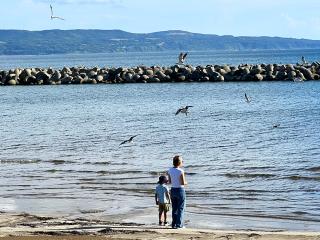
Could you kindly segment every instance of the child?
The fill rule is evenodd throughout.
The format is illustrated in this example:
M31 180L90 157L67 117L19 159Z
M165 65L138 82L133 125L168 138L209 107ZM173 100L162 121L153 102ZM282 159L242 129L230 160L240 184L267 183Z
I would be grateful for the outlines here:
M170 209L170 203L171 203L169 191L168 186L167 188L166 184L168 181L167 177L162 175L159 178L158 184L156 188L155 199L156 203L159 207L159 225L165 224L163 225L168 225L167 218L167 213ZM164 215L163 220L165 221L162 221L162 215Z

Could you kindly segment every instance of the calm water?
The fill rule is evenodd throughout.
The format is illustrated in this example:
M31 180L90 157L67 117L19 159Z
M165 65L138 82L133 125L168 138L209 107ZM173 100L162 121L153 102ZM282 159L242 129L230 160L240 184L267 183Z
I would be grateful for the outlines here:
M151 221L157 222L153 193L158 176L171 166L171 158L176 154L181 154L184 158L189 185L187 190L188 202L187 220L189 225L218 228L316 230L320 232L320 147L320 84L316 82L295 83L291 82L255 83L206 83L61 86L0 87L0 107L1 123L0 140L0 210L41 214L83 216L114 216L147 214L152 215ZM175 115L177 108L186 104L194 106L189 116ZM139 134L133 144L119 147L120 142L135 134ZM253 98L252 104L248 104L243 100L245 92ZM42 65L55 65L49 60ZM280 124L279 128L271 128L275 124ZM150 223L146 220L142 218L141 222Z
M178 52L157 52L153 53L112 53L90 54L49 55L37 56L0 56L0 69L10 69L18 67L46 67L61 68L64 66L112 66L116 67L121 66L135 66L143 64L148 66L155 65L166 65L164 66L174 65L177 61ZM309 62L316 61L320 61L320 49L316 49L314 50L281 50L259 51L223 51L189 52L187 59L188 64L196 65L219 64L231 64L236 65L246 63L254 64L263 63L294 64L301 61L301 56L305 56L305 59Z

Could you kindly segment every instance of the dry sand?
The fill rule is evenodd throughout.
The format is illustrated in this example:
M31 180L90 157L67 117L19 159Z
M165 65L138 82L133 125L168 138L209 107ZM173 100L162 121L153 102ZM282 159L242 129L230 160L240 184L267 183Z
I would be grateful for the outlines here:
M117 239L144 240L148 239L153 240L165 240L169 239L182 240L196 240L200 239L207 240L256 240L310 240L320 240L320 233L316 232L265 232L243 231L224 231L200 229L184 229L174 230L167 227L162 227L147 225L113 223L107 221L83 219L79 218L75 219L40 217L26 214L16 214L0 213L0 240L44 240L48 239L53 240L85 240L89 239L100 240Z

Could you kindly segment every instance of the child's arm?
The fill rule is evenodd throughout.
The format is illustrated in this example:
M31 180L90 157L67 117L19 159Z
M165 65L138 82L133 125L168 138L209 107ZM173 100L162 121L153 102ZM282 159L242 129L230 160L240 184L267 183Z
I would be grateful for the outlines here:
M168 184L171 184L171 178L169 172L167 172L168 180Z
M157 193L155 193L155 199L156 205L159 205L158 196L157 198Z
M169 204L171 204L171 197L169 192L167 188L166 195L167 199L169 200Z

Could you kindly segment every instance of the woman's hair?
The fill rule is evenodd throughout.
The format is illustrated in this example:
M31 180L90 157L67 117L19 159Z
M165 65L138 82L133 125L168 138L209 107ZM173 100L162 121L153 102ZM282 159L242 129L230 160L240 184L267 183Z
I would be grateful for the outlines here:
M178 155L177 155L173 157L173 166L178 167L180 164L181 166L182 161L182 157Z

